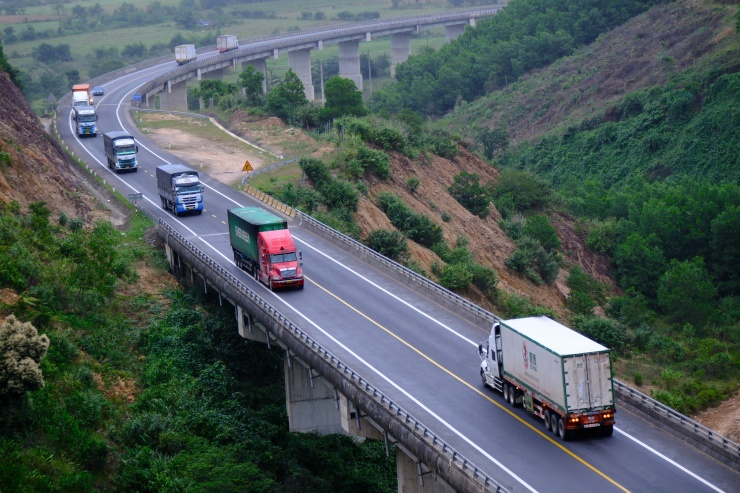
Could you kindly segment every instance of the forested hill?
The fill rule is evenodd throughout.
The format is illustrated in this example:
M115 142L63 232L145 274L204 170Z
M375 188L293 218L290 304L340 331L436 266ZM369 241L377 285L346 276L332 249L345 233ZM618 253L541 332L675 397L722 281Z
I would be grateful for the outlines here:
M740 19L737 2L685 0L658 2L604 2L513 0L501 13L437 52L425 52L396 68L399 81L380 92L370 103L374 110L392 115L410 109L438 119L437 125L459 136L462 143L484 155L501 176L478 186L479 175L459 178L480 196L488 195L501 215L500 226L517 245L506 266L526 276L538 264L536 253L545 244L527 233L559 212L573 214L589 248L610 257L614 276L623 294L608 299L595 283L570 273L567 305L573 327L615 350L619 375L678 410L691 414L735 394L740 378L740 176ZM532 207L521 200L539 179L549 184L556 198Z

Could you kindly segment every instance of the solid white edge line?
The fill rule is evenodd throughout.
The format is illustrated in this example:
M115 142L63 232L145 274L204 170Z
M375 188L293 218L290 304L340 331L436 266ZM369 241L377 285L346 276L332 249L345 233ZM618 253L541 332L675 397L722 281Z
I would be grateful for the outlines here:
M647 450L656 455L690 476L699 481L708 487L720 493L725 493L724 491L695 474L668 457L659 452L648 445L623 431L615 428L619 433L625 436Z

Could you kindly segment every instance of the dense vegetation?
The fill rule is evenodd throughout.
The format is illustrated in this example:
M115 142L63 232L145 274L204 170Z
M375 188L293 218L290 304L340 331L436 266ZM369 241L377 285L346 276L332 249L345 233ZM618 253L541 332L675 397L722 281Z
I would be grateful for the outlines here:
M143 260L156 268L165 267L161 253L148 247L142 237L150 223L137 215L125 235L103 222L91 225L63 216L54 219L43 203L34 203L25 214L15 203L0 209L0 286L23 294L0 306L1 323L0 394L0 491L196 491L313 492L340 491L395 492L395 468L382 443L368 441L361 444L344 435L293 434L288 431L284 398L282 354L240 339L231 310L219 308L217 301L172 288L163 293L131 289L130 283L136 279L135 262Z
M371 107L376 111L398 112L406 107L424 115L441 115L452 109L459 101L471 101L491 91L504 87L529 71L546 65L595 40L597 36L622 23L660 1L654 0L513 0L497 15L481 20L477 29L466 30L456 41L445 46L437 52L430 51L414 56L396 68L397 83L389 85L372 96Z

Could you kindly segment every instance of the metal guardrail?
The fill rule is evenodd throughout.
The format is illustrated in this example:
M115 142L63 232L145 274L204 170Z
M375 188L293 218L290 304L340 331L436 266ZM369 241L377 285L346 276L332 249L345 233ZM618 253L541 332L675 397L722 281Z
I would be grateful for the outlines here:
M693 440L706 452L737 470L740 470L740 444L736 443L641 392L615 379L614 384L617 393L617 397L630 406L672 429L680 434Z
M508 491L503 486L458 452L400 406L395 403L378 389L307 334L238 279L171 227L163 219L158 224L161 231L169 238L174 239L184 248L258 308L272 317L273 321L297 339L317 357L341 374L377 406L403 424L414 437L422 442L429 448L444 458L445 463L451 465L475 486L468 491L496 492L501 493Z

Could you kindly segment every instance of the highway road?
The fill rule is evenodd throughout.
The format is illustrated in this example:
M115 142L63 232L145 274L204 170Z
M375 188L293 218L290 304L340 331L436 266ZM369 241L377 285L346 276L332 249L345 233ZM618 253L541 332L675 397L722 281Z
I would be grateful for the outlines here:
M618 409L613 437L583 437L565 443L546 431L541 421L520 408L508 407L501 395L481 385L477 344L487 337L486 331L417 293L294 222L289 225L303 255L307 282L304 290L273 293L234 266L228 239L227 208L261 204L242 192L238 192L208 176L202 176L205 186L205 209L202 215L176 217L161 208L156 188L155 167L160 164L183 162L156 146L134 126L127 109L133 93L143 82L176 66L172 62L123 76L104 85L105 96L96 98L100 131L127 130L138 138L140 171L118 175L106 168L102 137L79 139L74 133L68 107L61 110L58 130L67 145L121 193L142 193L139 206L155 217L162 218L221 265L241 279L298 326L469 459L512 492L740 492L740 474L623 409Z

